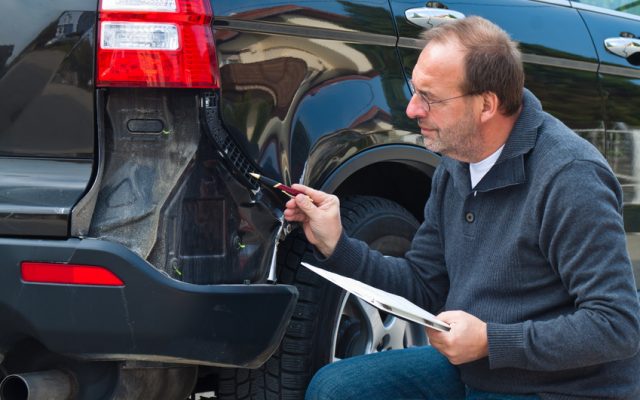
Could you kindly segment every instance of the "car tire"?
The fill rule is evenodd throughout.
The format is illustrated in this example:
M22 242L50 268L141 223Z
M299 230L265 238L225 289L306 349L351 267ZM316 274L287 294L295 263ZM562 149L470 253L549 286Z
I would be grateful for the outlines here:
M300 229L291 233L278 249L279 283L295 284L299 291L299 300L285 335L277 351L261 368L254 370L222 370L219 376L219 398L224 399L303 399L306 388L312 376L320 367L337 359L394 348L426 344L426 336L422 328L376 310L300 265L303 260L313 263L312 250ZM341 201L341 216L344 229L350 236L367 242L370 246L386 255L401 256L409 247L419 223L413 215L397 203L387 199L369 196L351 196ZM369 318L384 326L385 331L373 332Z

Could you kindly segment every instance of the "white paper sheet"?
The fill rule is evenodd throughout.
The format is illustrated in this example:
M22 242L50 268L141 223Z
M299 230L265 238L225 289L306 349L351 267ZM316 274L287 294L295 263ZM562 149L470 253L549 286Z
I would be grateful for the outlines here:
M441 331L450 331L449 325L438 319L432 314L404 298L400 296L378 289L359 281L316 267L302 261L302 265L321 276L383 311L390 313L407 320Z

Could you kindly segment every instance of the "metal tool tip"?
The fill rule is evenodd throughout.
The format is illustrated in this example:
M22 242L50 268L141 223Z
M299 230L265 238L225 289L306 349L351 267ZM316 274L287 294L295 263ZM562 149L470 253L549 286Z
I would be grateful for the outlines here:
M249 173L253 178L258 179L260 178L260 175L256 173L250 172L252 173Z

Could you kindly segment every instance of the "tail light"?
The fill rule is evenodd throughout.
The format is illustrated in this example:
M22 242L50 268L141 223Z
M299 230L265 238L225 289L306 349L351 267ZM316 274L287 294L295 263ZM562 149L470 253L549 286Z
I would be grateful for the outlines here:
M218 71L211 25L213 15L209 0L100 0L99 18L97 62L97 86L208 88L217 88L219 84Z
M49 283L75 285L121 286L124 286L124 282L109 270L103 267L89 265L67 264L40 262L21 262L21 272L22 280L26 282L39 283Z

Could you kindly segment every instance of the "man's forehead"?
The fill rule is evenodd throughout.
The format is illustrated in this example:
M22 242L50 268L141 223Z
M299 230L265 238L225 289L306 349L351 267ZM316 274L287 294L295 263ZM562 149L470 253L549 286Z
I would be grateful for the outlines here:
M432 84L438 82L445 84L459 84L464 78L464 52L459 44L450 42L431 42L422 51L412 72L412 79L415 86L424 83Z

